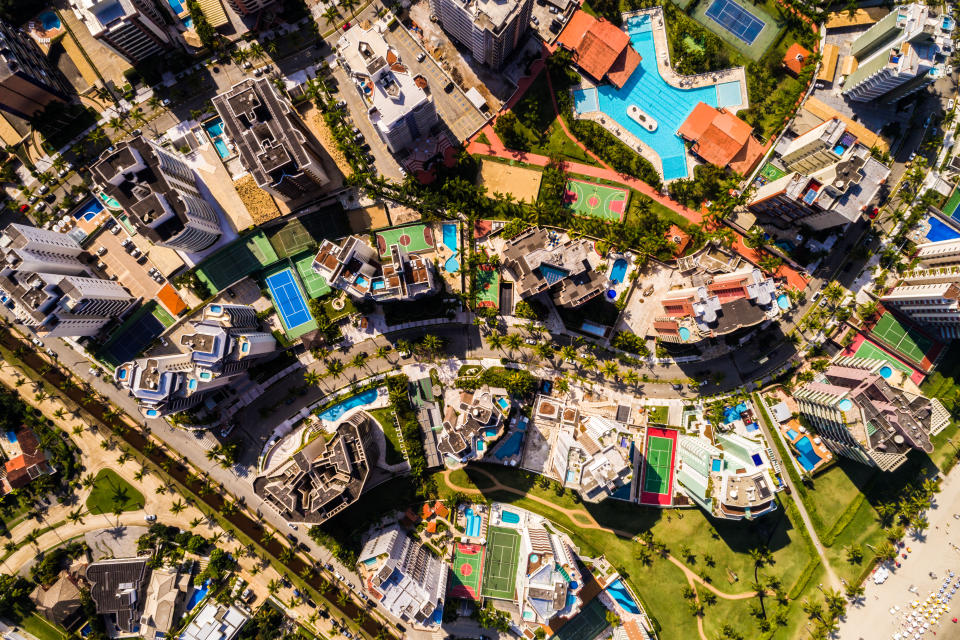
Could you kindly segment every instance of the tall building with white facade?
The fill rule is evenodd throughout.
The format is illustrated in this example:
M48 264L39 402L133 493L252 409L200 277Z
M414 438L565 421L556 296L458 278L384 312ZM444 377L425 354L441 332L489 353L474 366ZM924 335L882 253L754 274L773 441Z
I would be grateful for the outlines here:
M238 14L246 16L255 14L275 4L277 0L227 0L227 2Z
M0 108L21 118L28 119L45 109L52 102L65 102L73 91L65 76L51 63L32 38L22 30L4 21L0 21Z
M44 335L77 337L95 335L114 319L123 315L136 300L118 282L92 277L81 258L84 252L73 238L64 234L12 223L0 234L0 254L3 258L0 268L0 288L10 299L14 306L14 313L21 322Z
M214 244L220 237L221 231L217 213L203 197L199 189L199 178L178 153L169 151L140 136L116 144L112 151L106 151L91 169L95 181L105 193L115 199L129 216L139 232L156 245L192 252L198 252Z
M950 423L950 414L936 398L927 399L905 372L889 365L886 361L851 357L839 357L826 370L794 393L802 419L814 430L831 452L884 471L893 471L904 463L910 450L918 449L930 454L934 448L930 439Z
M349 236L342 246L328 240L323 241L312 264L313 271L324 277L330 286L344 291L358 299L367 298L379 302L410 300L435 292L436 284L432 262L421 255L409 253L400 243L387 246L387 253L382 256L361 236Z
M947 340L960 338L960 251L960 240L946 240L918 245L916 254L917 268L903 273L896 287L880 299L883 305L898 312Z
M184 350L177 354L143 358L125 363L116 369L115 378L118 383L129 389L137 400L144 415L151 418L190 409L198 405L207 393L228 384L250 367L276 354L276 341L270 332L260 331L254 309L241 305L211 304L204 308L200 319L181 335L179 345Z
M411 537L397 525L392 525L376 534L365 543L358 557L358 569L364 586L373 599L394 616L421 629L438 630L441 623L448 576L448 566L429 550Z
M263 77L247 79L235 85L229 90L214 97L213 103L229 136L236 144L243 166L254 178L258 186L277 197L286 200L297 199L328 184L330 180L322 165L320 150L302 121L287 101L278 95L269 79Z
M529 27L533 0L431 0L430 6L445 31L468 49L475 60L495 69L501 69L521 42Z
M943 76L943 64L937 61L944 47L950 47L950 30L944 30L944 19L930 7L917 3L893 7L892 11L851 44L851 53L857 60L857 68L847 76L842 92L845 97L856 102L874 102L891 103L922 89Z
M70 0L70 5L79 20L83 22L93 37L97 39L120 56L133 63L141 62L162 54L176 46L165 25L165 21L157 5L150 0Z
M928 268L954 266L960 265L960 239L942 240L941 241L918 244L916 256L919 260L921 265Z
M368 108L368 116L379 134L393 153L397 153L427 135L439 121L433 100L424 89L427 83L416 80L401 61L398 52L389 46L378 29L379 24L369 29L364 29L359 25L355 25L342 35L337 44L337 50L343 67L354 81L358 91Z

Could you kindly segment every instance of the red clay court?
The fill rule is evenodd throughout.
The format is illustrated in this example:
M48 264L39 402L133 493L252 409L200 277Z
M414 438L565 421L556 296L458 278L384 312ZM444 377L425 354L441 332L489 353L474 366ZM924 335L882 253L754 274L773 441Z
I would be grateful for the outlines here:
M674 479L674 468L678 433L675 429L655 428L647 427L640 493L640 504L659 506L670 506L672 502Z
M483 570L484 549L483 545L457 543L455 547L450 595L456 598L468 598L478 601L480 597L480 587Z

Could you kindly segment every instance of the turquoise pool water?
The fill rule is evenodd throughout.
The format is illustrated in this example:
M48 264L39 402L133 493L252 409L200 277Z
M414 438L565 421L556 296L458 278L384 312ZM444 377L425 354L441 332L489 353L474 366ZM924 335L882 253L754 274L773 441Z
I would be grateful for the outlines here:
M636 615L641 613L640 609L625 586L619 578L608 585L606 590L621 607L628 612Z
M578 113L587 113L599 110L597 91L593 88L581 90L576 90L573 95L575 103L575 108Z
M723 461L719 459L713 459L711 462L711 470L714 472L720 472L722 469Z
M718 89L714 85L693 89L679 89L669 84L661 77L657 68L657 54L654 45L650 15L630 18L627 22L627 30L633 46L642 57L640 64L621 90L609 85L603 85L598 90L599 109L611 117L620 125L652 148L660 156L665 180L688 177L684 143L675 133L699 101L718 107ZM636 104L659 123L655 132L649 132L627 115L627 108L632 104ZM730 89L723 89L724 95L731 94Z
M218 136L223 134L224 130L223 123L221 119L217 118L206 125L205 130L212 136Z
M193 21L192 17L189 17L189 16L184 18L182 22L183 22L184 26L188 28L192 28L193 26Z
M520 431L513 431L510 435L493 453L493 457L501 461L512 457L520 453L524 433Z
M798 450L797 459L801 466L807 471L812 471L821 460L814 450L811 442L808 436L805 436L794 443Z
M460 264L456 253L447 259L444 264L444 269L449 273L457 273L460 268Z
M167 0L169 5L176 15L183 13L184 7L182 3L178 0Z
M740 81L732 81L734 82L719 83L716 87L718 107L736 106L744 103L741 94Z
M797 438L798 434L795 430L791 429L788 429L786 433L788 437L792 440Z
M186 607L186 611L192 611L205 597L209 589L210 580L206 580L201 587L195 588L187 602Z
M679 336L683 342L689 341L691 335L689 329L685 327L680 327L678 331Z
M628 264L626 260L620 258L615 261L610 272L610 279L613 283L618 284L623 283Z
M88 222L94 219L96 215L103 211L104 207L98 199L92 198L73 214L74 218L79 220L81 218Z
M505 412L509 410L510 405L509 401L505 398L496 398L496 402L500 409Z
M378 398L378 389L374 388L363 392L334 405L320 413L319 416L322 420L335 421L348 411L356 407L368 405Z
M221 138L218 137L213 140L213 143L219 156L223 159L229 157L230 153L229 149L226 144Z
M59 30L61 27L61 22L57 15L50 11L46 11L39 16L40 21L44 30L44 31Z
M501 518L504 523L517 524L520 520L519 515L511 511L503 510L501 513Z
M777 303L780 309L785 310L789 309L790 305L788 296L784 294L780 294L777 299Z
M893 371L891 367L885 365L879 369L878 373L882 377L886 379L892 375Z
M446 223L442 225L442 237L444 245L455 253L458 249L457 234L457 224Z
M466 535L469 537L476 537L480 535L482 520L479 516L475 515L472 508L466 508L465 513L467 523L466 530Z
M844 398L838 402L837 407L842 411L847 411L852 409L853 405L852 401L848 398Z
M592 322L586 319L581 326L581 331L601 338L604 338L606 334L606 327Z
M106 194L100 194L101 200L109 207L115 209L120 209L121 207L118 201L110 196Z

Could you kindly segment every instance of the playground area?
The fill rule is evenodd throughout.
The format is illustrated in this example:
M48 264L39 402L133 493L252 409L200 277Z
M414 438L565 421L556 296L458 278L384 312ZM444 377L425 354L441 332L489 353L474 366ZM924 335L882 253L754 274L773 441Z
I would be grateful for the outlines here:
M626 214L629 200L629 191L624 188L613 187L577 180L568 180L566 187L565 198L567 203L576 215L597 218L603 220L621 222Z
M908 326L900 321L889 312L884 312L880 319L870 331L870 335L885 346L902 355L907 361L920 367L923 371L928 372L932 369L935 360L941 349L941 345L925 335L915 328Z
M480 597L480 585L483 568L483 555L484 549L482 545L472 544L456 543L454 553L452 577L450 592L451 597L458 598L467 598L478 601Z
M484 307L499 308L500 277L498 272L492 267L488 265L479 265L477 268L477 288L476 292L477 302L477 308Z
M516 578L519 560L520 536L516 530L490 526L488 530L486 559L484 564L482 596L505 600L510 600L514 599Z
M645 444L640 499L641 504L669 506L672 501L674 457L676 446L677 430L658 428L648 428Z
M403 227L395 227L379 231L376 235L377 245L381 258L389 256L389 246L399 244L411 253L416 253L431 250L435 247L435 243L432 230L424 224L417 224Z

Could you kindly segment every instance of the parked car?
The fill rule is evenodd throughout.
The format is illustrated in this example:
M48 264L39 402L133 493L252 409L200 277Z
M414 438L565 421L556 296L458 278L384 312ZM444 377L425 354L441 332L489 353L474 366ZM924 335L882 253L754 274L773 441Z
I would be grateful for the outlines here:
M35 337L31 337L31 341L35 346L40 347L42 348L44 345L43 341Z
M153 514L148 514L144 516L145 521L149 522L153 522L157 520L157 516Z
M38 189L38 193L42 194L41 195L45 194L50 191L49 190L49 186L45 184L42 184Z
M426 57L426 53L421 51L417 56L417 60L418 62L422 62L424 61Z
M531 16L531 23L536 26L539 26L539 19L535 16Z

